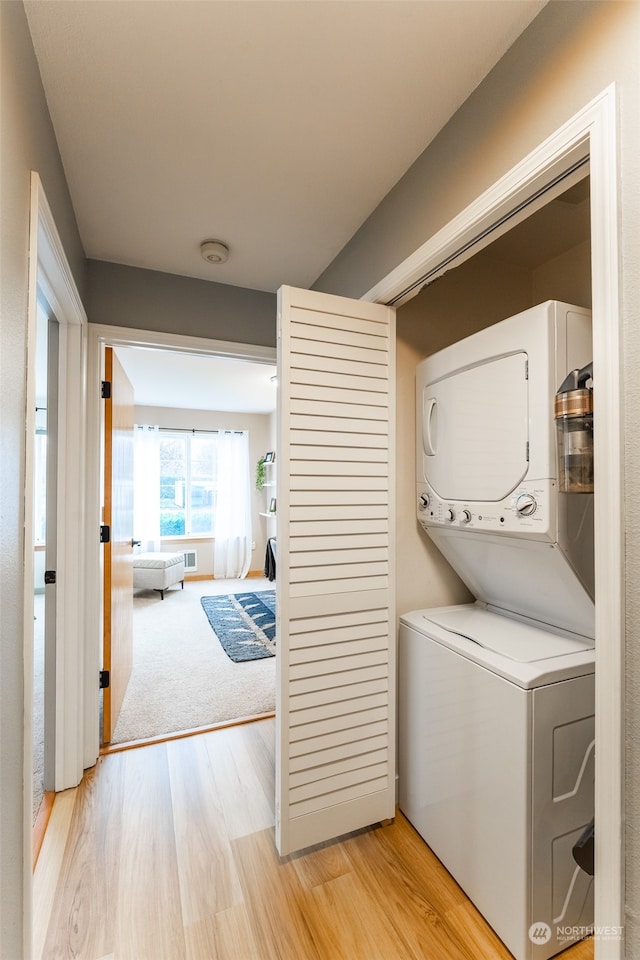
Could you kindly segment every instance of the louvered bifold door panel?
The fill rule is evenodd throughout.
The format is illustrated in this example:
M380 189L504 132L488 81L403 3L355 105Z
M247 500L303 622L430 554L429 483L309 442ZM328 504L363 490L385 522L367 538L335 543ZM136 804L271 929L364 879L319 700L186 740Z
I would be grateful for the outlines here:
M387 307L283 286L278 295L278 329L277 552L277 651L276 842L282 855L394 816L395 786L394 434L395 311Z

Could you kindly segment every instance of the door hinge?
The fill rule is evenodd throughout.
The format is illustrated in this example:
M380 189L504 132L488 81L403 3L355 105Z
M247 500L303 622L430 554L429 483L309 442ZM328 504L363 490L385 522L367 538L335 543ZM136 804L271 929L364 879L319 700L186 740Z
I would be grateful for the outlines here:
M110 672L107 670L99 670L99 689L104 689L110 687Z
M110 543L110 526L104 524L100 526L100 543Z
M525 380L529 380L529 363L528 358L525 362Z
M101 399L111 399L111 383L108 381L102 381L101 388Z
M56 571L52 570L48 570L44 572L44 581L45 585L52 584L56 584Z

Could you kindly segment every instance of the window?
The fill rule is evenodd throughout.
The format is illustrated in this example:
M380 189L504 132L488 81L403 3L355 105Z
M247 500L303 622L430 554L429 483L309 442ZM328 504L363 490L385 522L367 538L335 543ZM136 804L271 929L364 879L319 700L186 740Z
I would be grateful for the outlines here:
M214 517L217 494L217 435L203 435L160 431L160 537L180 536L213 535Z

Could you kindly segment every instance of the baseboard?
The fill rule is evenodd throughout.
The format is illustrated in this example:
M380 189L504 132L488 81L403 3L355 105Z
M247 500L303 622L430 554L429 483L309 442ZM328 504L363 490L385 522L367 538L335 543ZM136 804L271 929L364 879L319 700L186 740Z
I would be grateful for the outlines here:
M187 582L191 581L216 580L212 573L207 573L205 574L197 574L185 575L184 580ZM251 570L247 573L246 578L263 578L264 574L263 570Z
M115 744L103 744L100 748L100 756L105 756L113 753L122 752L146 746L168 742L176 740L213 732L235 726L273 718L275 717L275 712L266 712L259 714L246 716L234 719L222 721L212 724L138 740Z
M55 796L54 791L45 791L42 800L33 829L33 852L32 869L35 870L37 862L53 807Z

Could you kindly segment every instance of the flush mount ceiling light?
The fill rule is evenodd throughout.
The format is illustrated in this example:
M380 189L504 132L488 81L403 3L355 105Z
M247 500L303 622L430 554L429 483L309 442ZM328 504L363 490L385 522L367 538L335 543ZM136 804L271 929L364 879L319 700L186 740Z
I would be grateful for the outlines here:
M208 240L201 243L200 250L203 259L209 263L214 264L221 264L226 262L228 258L229 252L227 245L220 241L216 240Z

